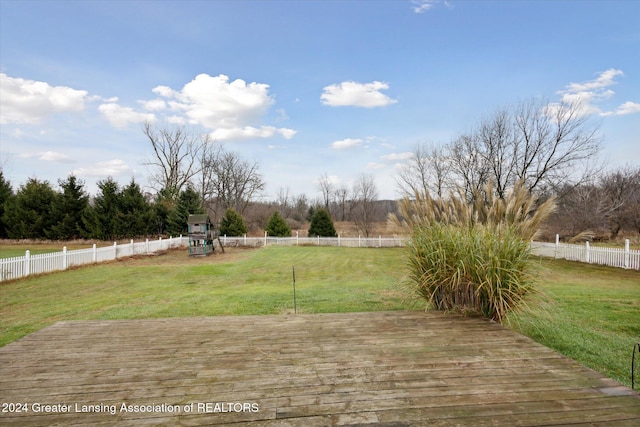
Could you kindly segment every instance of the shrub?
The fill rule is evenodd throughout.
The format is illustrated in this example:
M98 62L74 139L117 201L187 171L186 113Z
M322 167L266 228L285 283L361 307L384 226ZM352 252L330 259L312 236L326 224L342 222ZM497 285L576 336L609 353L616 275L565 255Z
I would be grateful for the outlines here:
M242 236L247 232L247 228L244 223L241 215L232 209L227 209L224 216L221 220L220 229L220 234L230 236Z
M308 237L314 237L318 236L323 237L336 237L337 235L333 222L327 210L322 209L315 210L311 219L310 227L308 233Z
M265 229L269 236L280 237L291 237L291 230L285 219L281 216L277 210L271 215L268 221L267 225Z
M484 194L477 192L472 203L466 202L460 193L447 199L433 199L427 194L417 194L414 200L404 199L400 205L401 222L409 227L411 235L408 260L409 273L407 284L434 309L476 312L501 323L509 312L525 305L525 298L535 292L529 257L529 242L544 220L554 210L555 202L550 199L536 207L536 199L521 185L517 185L504 200L492 197L492 188L486 187Z

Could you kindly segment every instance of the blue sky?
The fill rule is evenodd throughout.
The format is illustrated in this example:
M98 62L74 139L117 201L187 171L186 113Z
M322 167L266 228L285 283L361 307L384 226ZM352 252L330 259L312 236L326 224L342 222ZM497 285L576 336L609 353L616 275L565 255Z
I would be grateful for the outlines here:
M72 172L85 181L88 191L95 192L95 181L111 176L124 185L133 178L144 187L149 184L145 160L152 154L141 128L147 119L160 126L184 125L198 133L206 133L247 160L258 162L267 185L264 197L272 200L281 189L319 198L318 178L326 174L338 186L349 186L362 173L374 175L381 198L398 198L394 179L396 168L417 143L445 144L500 107L534 97L556 102L564 98L580 98L588 114L599 124L604 143L603 157L613 166L640 164L640 1L418 1L406 0L336 1L56 1L0 0L0 165L15 188L32 176L55 183Z

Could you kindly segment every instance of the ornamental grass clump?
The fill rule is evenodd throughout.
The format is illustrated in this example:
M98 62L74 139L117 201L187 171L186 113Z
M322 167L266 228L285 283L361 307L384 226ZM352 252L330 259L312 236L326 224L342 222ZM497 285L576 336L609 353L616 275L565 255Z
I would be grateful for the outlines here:
M409 228L411 238L408 245L408 286L428 303L429 307L439 310L477 313L501 323L508 313L525 305L525 298L535 292L529 257L530 247L529 243L543 222L556 207L552 198L537 206L535 197L529 193L522 184L515 186L505 199L494 198L490 185L473 195L474 202L470 203L460 194L451 196L447 199L433 198L428 194L416 194L414 199L405 198L400 205L401 220L396 216L393 221Z

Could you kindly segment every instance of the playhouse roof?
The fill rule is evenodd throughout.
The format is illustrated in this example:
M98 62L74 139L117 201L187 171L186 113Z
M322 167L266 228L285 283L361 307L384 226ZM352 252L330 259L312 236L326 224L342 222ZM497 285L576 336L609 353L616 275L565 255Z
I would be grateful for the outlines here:
M204 214L190 214L188 220L188 224L194 224L211 223L210 219L209 219L208 215Z

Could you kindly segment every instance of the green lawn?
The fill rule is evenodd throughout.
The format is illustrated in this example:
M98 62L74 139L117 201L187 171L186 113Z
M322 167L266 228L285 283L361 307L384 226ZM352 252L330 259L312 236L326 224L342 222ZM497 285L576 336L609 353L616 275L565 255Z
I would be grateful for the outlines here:
M640 272L603 266L590 265L560 260L541 259L540 289L544 292L549 300L546 304L535 307L534 313L511 316L513 328L541 343L562 353L607 376L627 385L631 385L630 376L632 350L635 343L640 342Z
M32 332L61 320L80 319L108 319L285 313L293 311L292 266L296 268L297 312L309 313L417 309L422 305L408 305L399 286L404 274L404 251L400 249L375 249L312 247L271 247L258 250L228 249L227 253L205 257L189 257L184 249L157 256L124 260L0 284L0 345L4 345ZM540 258L540 287L551 300L546 306L536 305L533 313L510 317L511 327L629 386L632 344L640 341L640 272Z
M0 284L0 346L60 320L77 319L122 319L222 315L274 314L294 311L292 270L295 266L297 310L305 313L392 310L407 308L397 285L402 277L403 249L381 249L290 247L270 247L259 250L228 249L226 254L218 254L208 257L189 257L186 250L175 250L163 255L97 265Z

